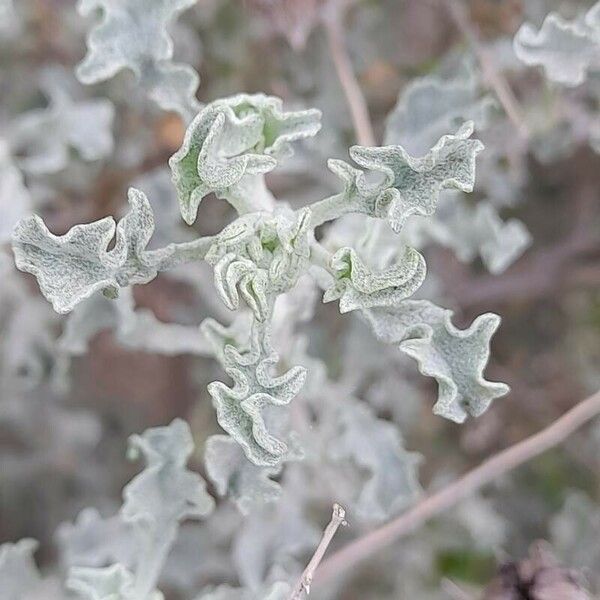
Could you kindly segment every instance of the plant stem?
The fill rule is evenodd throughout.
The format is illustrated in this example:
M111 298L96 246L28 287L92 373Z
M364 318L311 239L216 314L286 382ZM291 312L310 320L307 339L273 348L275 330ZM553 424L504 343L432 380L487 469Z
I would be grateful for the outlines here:
M323 20L330 52L336 72L345 96L350 112L358 143L364 146L375 146L376 142L366 101L353 70L352 64L345 44L342 23L342 12L339 6L335 6L336 2L331 4L335 7L328 11Z
M483 487L494 482L507 473L562 442L575 431L600 413L600 390L578 404L546 428L539 432L489 458L480 465L440 490L427 496L410 509L395 519L352 542L326 560L318 570L315 578L320 584L343 572L351 568L372 554L388 546L400 538L414 531L430 519L445 512Z
M486 47L482 45L477 32L470 23L465 7L461 0L449 0L447 5L451 16L457 27L469 43L480 64L484 76L488 84L494 91L505 112L514 125L521 137L526 140L529 138L529 131L524 119L521 108L511 88L506 80L496 67L493 59Z
M340 505L336 503L333 507L332 517L324 532L320 542L315 552L291 593L289 600L299 600L303 597L304 593L309 594L315 571L319 565L331 541L340 525L346 525L345 516L345 509Z

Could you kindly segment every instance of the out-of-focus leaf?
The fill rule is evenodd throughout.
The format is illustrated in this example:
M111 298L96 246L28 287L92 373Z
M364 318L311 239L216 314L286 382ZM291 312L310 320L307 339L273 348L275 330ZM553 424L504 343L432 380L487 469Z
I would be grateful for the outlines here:
M405 451L400 433L394 425L381 419L376 418L366 406L356 403L340 412L339 428L329 445L330 456L336 461L351 460L360 468L368 471L368 476L358 495L355 507L362 517L368 520L381 520L399 511L414 501L420 490L417 471L420 455Z
M19 156L18 164L25 172L34 175L53 173L63 170L69 164L71 151L73 148L84 161L96 161L107 157L112 153L114 144L112 130L115 111L112 101L105 99L74 100L65 89L69 82L62 71L47 71L42 73L42 87L49 100L49 104L46 108L34 109L17 117L10 127L10 144L13 153Z
M179 14L195 4L196 0L79 0L78 9L83 16L102 10L102 20L93 27L87 38L88 53L76 70L79 80L87 84L93 84L111 78L123 69L130 69L150 96L161 108L178 112L189 121L200 107L195 95L199 80L197 73L190 66L173 62L173 42L168 30Z
M455 130L467 121L473 121L478 131L486 126L495 103L489 95L480 96L478 82L474 70L470 70L452 79L443 79L435 75L414 79L402 92L394 109L388 116L384 141L386 145L401 145L410 153L417 156L424 154L447 132Z
M464 421L468 415L479 416L489 408L493 400L509 392L507 384L487 381L482 374L489 358L491 337L499 325L501 318L491 312L481 315L465 330L458 329L451 323L452 311L444 309L424 300L407 300L392 308L375 308L364 310L364 315L379 339L387 343L398 344L399 349L416 360L422 374L435 378L438 383L438 399L433 409L434 413L459 423Z
M240 446L231 437L220 435L214 435L207 439L204 456L207 473L221 496L227 496L233 500L242 514L247 514L264 505L279 499L281 495L281 485L269 478L281 472L279 467L258 467L247 459Z
M545 19L538 32L528 23L523 24L514 38L514 49L517 56L525 63L532 66L542 66L548 78L563 85L572 87L577 86L584 82L589 71L600 70L600 2L596 2L584 17L571 21L566 20L556 13L550 13Z

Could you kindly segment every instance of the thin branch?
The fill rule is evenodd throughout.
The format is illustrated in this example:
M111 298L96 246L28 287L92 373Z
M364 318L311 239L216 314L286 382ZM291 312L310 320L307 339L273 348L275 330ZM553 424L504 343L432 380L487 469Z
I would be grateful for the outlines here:
M494 482L507 473L562 442L575 431L600 413L600 390L593 395L582 401L545 429L506 449L493 456L466 474L437 492L427 496L410 509L395 519L349 544L326 560L318 570L315 578L320 584L354 566L374 553L390 545L400 538L414 531L430 519L445 512L483 487Z
M295 586L288 600L299 600L303 597L304 593L309 594L315 571L319 565L331 541L340 525L344 526L347 525L345 518L345 509L337 503L333 505L333 510L331 520L325 529L321 540L314 554Z
M509 118L515 126L521 137L526 141L529 137L529 130L524 119L522 110L517 99L507 81L497 68L491 54L481 42L478 34L470 22L462 0L449 0L448 5L450 14L457 27L469 43L480 64L484 76L488 84L494 91Z
M342 9L334 2L335 7L331 8L323 18L323 22L330 51L337 75L346 98L350 112L358 143L364 146L375 146L376 142L366 101L354 73L351 61L345 44L342 23Z

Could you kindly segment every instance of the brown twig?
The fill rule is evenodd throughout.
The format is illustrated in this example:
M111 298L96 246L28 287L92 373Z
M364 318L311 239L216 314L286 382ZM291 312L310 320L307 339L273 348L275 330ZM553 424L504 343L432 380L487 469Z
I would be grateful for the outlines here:
M478 33L471 24L464 5L461 0L449 0L447 4L450 14L457 27L469 43L480 64L484 76L488 84L494 91L499 101L521 137L526 141L529 137L529 130L524 119L522 110L511 88L506 80L496 67L494 60L490 53L480 41Z
M331 541L340 525L346 526L345 515L345 509L337 503L333 507L332 518L325 529L321 540L313 556L292 591L289 600L301 600L304 594L309 594L315 571L319 565Z
M494 482L507 473L562 442L570 435L588 421L600 414L600 390L577 405L542 431L498 453L441 490L426 497L400 516L379 528L359 538L326 560L316 572L315 580L321 583L353 567L358 563L376 552L388 546L400 538L414 531L430 519L445 512L483 487Z
M343 15L339 2L334 2L323 18L323 22L332 59L349 108L358 143L364 146L372 146L376 145L373 129L366 101L353 70L352 64L345 45L342 23Z

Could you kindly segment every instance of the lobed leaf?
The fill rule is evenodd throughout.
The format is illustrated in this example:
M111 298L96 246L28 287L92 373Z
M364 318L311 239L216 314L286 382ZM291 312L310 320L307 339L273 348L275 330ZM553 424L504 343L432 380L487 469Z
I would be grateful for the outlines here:
M121 515L124 521L160 532L173 524L187 518L203 518L214 509L214 501L206 492L204 481L198 474L190 471L185 466L194 449L193 441L188 424L177 418L169 426L153 428L146 431L141 435L135 435L130 438L129 451L130 458L135 458L142 454L147 467L124 488L124 503L121 510Z
M213 435L207 439L204 457L207 473L219 495L228 497L232 499L242 514L246 515L259 507L277 500L281 497L281 485L269 478L279 474L281 468L275 467L260 467L249 461L240 447L231 437L222 435Z
M456 189L466 192L472 191L475 178L475 158L484 147L479 140L469 139L473 131L473 123L469 121L462 125L455 135L443 135L437 143L424 157L413 157L401 146L396 145L377 147L352 146L350 156L362 167L379 175L382 181L369 183L364 172L340 160L329 160L328 167L344 182L344 191L313 206L313 225L315 226L349 212L356 212L386 220L395 232L399 232L410 215L430 216L435 212L441 190Z
M435 75L414 79L403 90L394 108L387 118L384 140L386 145L400 144L410 153L417 156L426 153L446 132L455 130L468 121L473 121L478 130L486 126L496 101L488 95L480 96L477 77L473 69L466 68L465 72L452 79L443 79Z
M86 56L76 69L77 76L82 83L94 84L111 78L123 69L130 69L152 97L164 110L175 110L189 120L200 107L195 95L199 80L197 73L190 66L173 63L173 42L167 30L179 14L195 4L196 0L79 0L78 11L85 16L101 9L103 15L101 19L92 29L87 38L88 51Z
M58 172L67 167L74 149L83 161L91 162L106 158L112 153L114 146L112 130L115 113L114 103L106 99L93 99L77 100L71 97L65 89L71 82L63 71L48 70L42 73L42 90L49 100L48 107L31 110L21 115L11 124L10 143L13 153L19 156L18 164L27 174L38 175Z
M405 451L402 438L396 426L373 415L367 406L356 402L340 412L338 428L329 445L328 452L335 461L350 460L368 474L356 501L355 509L361 517L372 520L381 520L404 508L414 501L420 490L418 479L418 466L421 455Z
M305 368L293 367L281 375L275 376L272 372L279 360L270 343L268 330L257 323L253 325L248 347L242 351L231 344L228 330L209 318L200 325L207 338L213 342L215 351L225 371L234 380L234 386L230 387L220 382L214 382L207 386L216 410L218 423L242 448L248 459L258 466L274 466L279 464L289 452L288 444L271 432L270 426L277 430L283 429L281 414L277 409L288 404L303 386L306 375Z
M324 297L324 302L340 299L340 312L344 313L361 308L369 308L375 306L394 306L404 299L410 296L420 287L424 280L426 272L425 260L421 254L412 248L406 247L398 262L390 267L378 272L374 272L360 259L355 251L351 248L344 247L337 251L331 259L330 264L336 278L334 285L326 290Z
M517 57L526 64L532 66L542 66L548 78L565 86L574 87L584 82L589 71L600 70L600 1L592 6L584 17L571 21L566 20L556 13L547 15L538 32L528 23L523 24L514 37L513 46Z
M263 174L274 169L279 160L291 154L291 143L316 134L320 127L320 112L314 109L294 112L283 112L281 99L261 94L251 95L242 94L216 101L206 106L195 118L187 129L182 146L169 161L183 219L190 225L195 221L200 201L211 192L228 200L241 212L251 212L250 208L241 205L238 199L238 188L244 189L248 176ZM252 205L252 211L269 207ZM246 202L252 203L253 198L244 198Z
M465 330L458 329L451 323L452 311L441 308L425 300L406 300L395 307L366 309L363 313L378 339L388 343L397 344L400 350L417 361L421 374L435 378L438 383L438 399L433 409L434 413L459 423L464 422L468 415L476 417L484 413L495 399L509 392L507 384L487 381L482 374L489 358L491 337L500 323L500 317L491 313L482 314Z
M31 216L19 222L13 234L13 248L17 267L36 276L42 292L58 313L68 313L80 302L99 290L112 297L117 296L119 288L138 283L147 283L157 275L158 267L174 253L173 246L151 252L145 249L154 229L153 215L145 194L131 187L128 196L131 211L116 225L113 217L107 217L93 223L75 226L62 236L52 235L39 216ZM107 249L114 236L116 241L113 249Z

